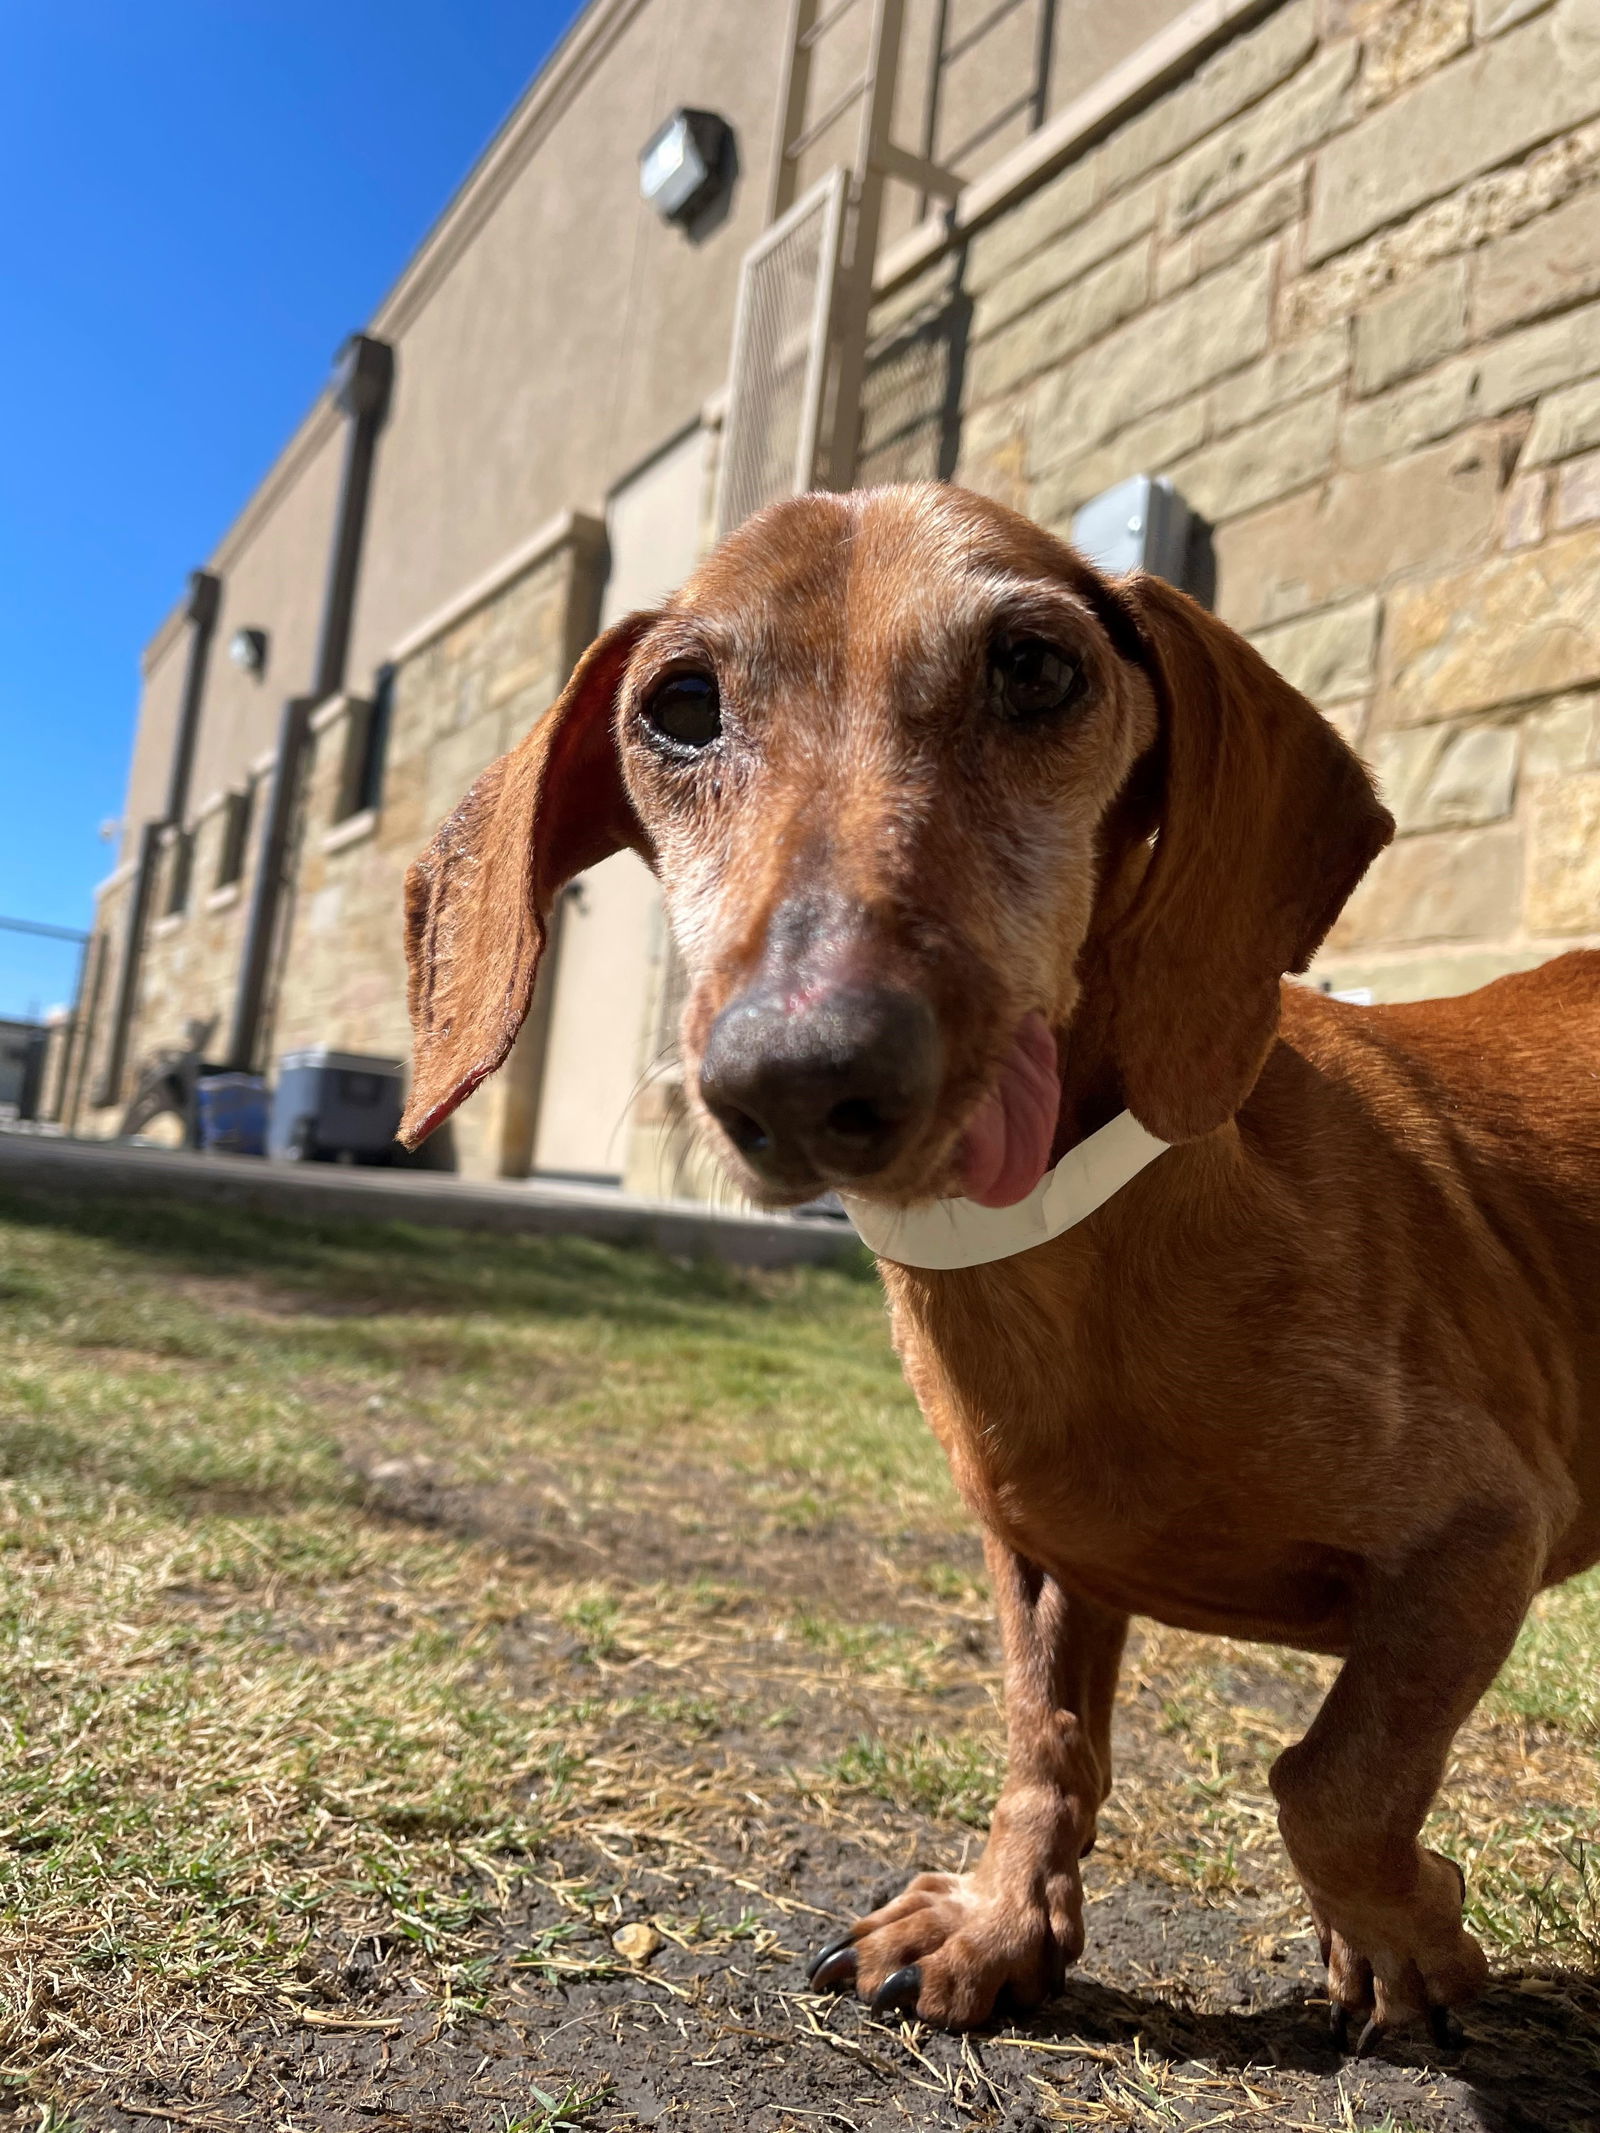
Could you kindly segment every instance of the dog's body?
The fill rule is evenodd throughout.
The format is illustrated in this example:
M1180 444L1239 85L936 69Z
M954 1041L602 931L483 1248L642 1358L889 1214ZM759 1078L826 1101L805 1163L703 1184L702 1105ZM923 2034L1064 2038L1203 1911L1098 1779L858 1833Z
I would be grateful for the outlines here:
M1001 1206L1027 1193L1049 1161L1124 1108L1173 1146L1079 1227L1018 1257L950 1273L882 1265L905 1370L984 1529L1006 1651L1009 1772L985 1855L971 1875L926 1875L819 1958L815 1979L955 2025L984 2019L1002 1987L1036 2000L1082 1949L1080 1860L1110 1781L1110 1709L1129 1615L1343 1655L1343 1670L1314 1726L1273 1768L1282 1829L1324 1939L1336 2016L1444 2015L1482 1983L1454 1868L1416 1842L1455 1731L1503 1662L1533 1594L1600 1556L1600 954L1575 954L1457 1000L1361 1010L1279 981L1307 959L1391 828L1358 764L1317 715L1229 633L1152 580L1110 587L1025 521L955 492L924 489L798 500L743 528L663 611L619 625L589 653L557 711L482 780L415 870L408 894L418 1066L408 1130L419 1137L500 1061L527 1010L548 911L562 881L624 843L653 861L692 981L682 1032L690 1083L733 1171L762 1198L792 1202L831 1182L902 1205L956 1190Z
M1022 1257L952 1275L885 1266L900 1354L970 1506L1019 1553L1106 1607L1197 1630L1343 1653L1362 1564L1425 1550L1456 1506L1524 1504L1544 1535L1540 1582L1556 1582L1600 1558L1600 973L1600 954L1576 954L1454 1000L1364 1009L1285 985L1283 1033L1233 1127L1170 1151L1084 1225Z

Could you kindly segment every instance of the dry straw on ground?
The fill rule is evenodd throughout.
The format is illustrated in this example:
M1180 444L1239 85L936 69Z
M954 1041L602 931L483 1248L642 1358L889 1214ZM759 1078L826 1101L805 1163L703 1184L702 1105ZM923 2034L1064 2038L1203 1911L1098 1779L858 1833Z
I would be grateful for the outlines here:
M1457 2060L1403 2039L1379 2062L1342 2067L1319 2027L1315 1954L1275 1836L1264 1773L1329 1679L1325 1663L1149 1628L1131 1655L1119 1714L1120 1778L1090 1875L1090 1953L1060 2005L962 2040L872 2022L858 2006L805 1994L799 1958L835 1921L919 1864L957 1863L977 1846L999 1773L998 1677L974 1540L895 1370L869 1272L748 1277L580 1244L242 1222L200 1209L79 1210L13 1205L0 1227L0 1653L8 1733L0 1768L0 2114L30 2128L510 2128L1002 2126L1592 2128L1600 2085L1600 1589L1592 1580L1545 1601L1505 1679L1462 1737L1434 1840L1463 1860L1498 1980Z

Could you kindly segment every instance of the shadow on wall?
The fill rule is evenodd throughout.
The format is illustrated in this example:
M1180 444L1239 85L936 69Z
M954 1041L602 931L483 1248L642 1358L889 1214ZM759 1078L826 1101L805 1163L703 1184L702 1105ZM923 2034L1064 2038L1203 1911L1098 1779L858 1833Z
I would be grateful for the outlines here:
M683 233L691 245L700 246L720 230L732 214L741 168L736 135L731 126L723 138L714 191L703 209L691 220L683 225Z
M924 284L875 336L868 354L867 387L864 393L860 480L872 484L928 479L955 480L961 456L963 395L973 304L964 286L965 246L953 252L940 285L930 290Z
M878 333L869 351L867 384L863 396L861 479L872 484L909 480L956 480L961 470L963 438L962 403L974 301L965 288L965 246L958 249L936 285L920 284ZM1212 524L1195 512L1189 518L1186 555L1175 580L1205 607L1215 606L1216 574ZM1122 472L1128 476L1160 471L1131 462ZM992 493L1004 492L1004 481L986 484Z

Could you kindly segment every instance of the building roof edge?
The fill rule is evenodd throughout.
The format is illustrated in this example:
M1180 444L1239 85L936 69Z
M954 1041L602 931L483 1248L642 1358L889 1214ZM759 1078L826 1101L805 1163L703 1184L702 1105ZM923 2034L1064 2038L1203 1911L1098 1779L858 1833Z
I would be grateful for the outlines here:
M590 0L532 78L427 232L363 329L383 337L401 332L427 300L542 140L549 123L648 0ZM225 576L231 562L339 422L328 386L323 387L206 559L206 566ZM186 608L180 599L146 642L140 657L141 672L147 677L181 628Z

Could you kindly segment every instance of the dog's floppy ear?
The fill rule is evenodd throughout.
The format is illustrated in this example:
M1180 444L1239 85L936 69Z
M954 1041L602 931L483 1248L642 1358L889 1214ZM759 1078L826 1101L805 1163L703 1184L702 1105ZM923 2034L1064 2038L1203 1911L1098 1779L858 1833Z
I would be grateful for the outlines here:
M1280 975L1302 971L1394 826L1362 765L1326 720L1240 637L1163 581L1144 575L1120 589L1135 613L1160 712L1163 785L1155 847L1141 887L1107 942L1113 997L1113 1037L1128 1106L1145 1128L1169 1142L1193 1138L1223 1124L1249 1095L1278 1029Z
M623 784L613 730L615 699L631 652L653 616L630 615L596 640L579 662L561 698L517 746L487 768L406 874L405 903L408 1002L413 1031L413 1077L399 1138L411 1148L424 1139L504 1061L528 1012L555 898L571 878L622 848L644 849L644 839Z

